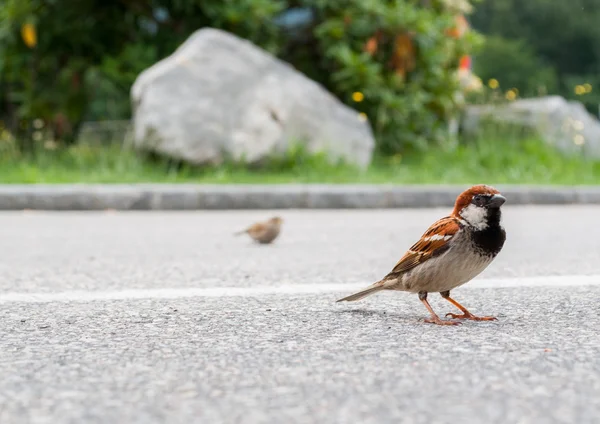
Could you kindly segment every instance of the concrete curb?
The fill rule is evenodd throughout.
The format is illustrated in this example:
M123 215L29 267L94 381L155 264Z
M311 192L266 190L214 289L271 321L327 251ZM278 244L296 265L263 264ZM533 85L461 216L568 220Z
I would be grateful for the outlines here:
M0 210L21 210L26 209L49 210L203 210L252 209L350 209L451 207L457 195L469 185L439 186L426 185L418 186L368 185L196 185L182 184L84 185L0 185ZM600 204L600 186L571 187L557 186L497 186L506 196L510 205Z

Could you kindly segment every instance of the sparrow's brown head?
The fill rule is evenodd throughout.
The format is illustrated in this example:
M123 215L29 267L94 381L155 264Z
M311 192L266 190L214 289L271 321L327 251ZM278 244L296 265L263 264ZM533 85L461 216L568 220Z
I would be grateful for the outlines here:
M488 220L492 217L499 217L499 208L505 203L506 199L498 190L493 187L485 185L476 185L461 193L458 197L452 214L457 217L465 221L470 225L478 229L484 229L488 227Z

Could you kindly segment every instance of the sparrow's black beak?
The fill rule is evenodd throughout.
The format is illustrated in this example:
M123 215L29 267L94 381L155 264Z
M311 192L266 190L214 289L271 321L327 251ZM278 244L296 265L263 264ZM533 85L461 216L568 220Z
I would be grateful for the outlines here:
M487 206L491 208L497 208L501 206L505 203L506 199L505 197L499 194L496 194L491 197Z

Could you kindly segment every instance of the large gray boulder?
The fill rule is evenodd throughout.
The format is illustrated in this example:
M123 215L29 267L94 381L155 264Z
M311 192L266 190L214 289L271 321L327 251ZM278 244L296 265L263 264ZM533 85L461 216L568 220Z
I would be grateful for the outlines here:
M462 122L462 127L465 132L471 133L479 130L485 121L500 123L516 124L535 131L548 143L565 152L571 153L580 152L589 157L600 157L600 121L590 114L580 102L566 100L559 96L546 96L537 98L523 99L500 105L473 105L467 107Z
M342 158L363 168L369 164L375 144L370 126L357 112L343 104L321 86L250 42L223 31L212 29L201 29L193 34L171 55L141 73L136 80L131 90L134 132L132 141L134 146L197 164L219 163L228 158L255 163L270 155L283 152L294 143L302 143L311 152L326 151L332 159Z

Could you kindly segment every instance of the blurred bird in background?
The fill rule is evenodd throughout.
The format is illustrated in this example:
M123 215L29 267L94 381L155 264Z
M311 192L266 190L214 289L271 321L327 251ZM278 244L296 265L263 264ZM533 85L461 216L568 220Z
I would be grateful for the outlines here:
M234 235L248 234L255 242L262 244L269 244L275 240L280 233L281 227L283 221L281 217L275 216L266 221L256 223L244 230L234 233Z

